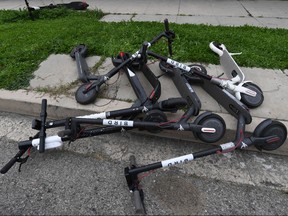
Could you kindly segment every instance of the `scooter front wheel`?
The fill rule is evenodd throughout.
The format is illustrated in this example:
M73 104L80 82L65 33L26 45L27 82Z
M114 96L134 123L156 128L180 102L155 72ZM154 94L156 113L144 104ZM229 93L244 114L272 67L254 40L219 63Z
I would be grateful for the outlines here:
M80 55L85 58L86 57L88 53L88 49L86 45L82 44L78 45L77 47L73 48L71 52L70 51L70 55L74 60L75 58L75 53L78 52L79 52Z
M253 136L263 138L267 137L267 139L260 144L255 145L255 146L258 150L262 150L271 151L278 149L279 147L283 145L287 137L287 129L284 124L278 121L273 121L270 119L266 119L257 126L253 134ZM273 138L273 136L278 136L276 137ZM268 138L271 136L272 138Z
M214 133L194 132L194 136L204 142L211 143L213 143L219 141L224 135L226 131L226 125L224 119L220 116L216 114L209 112L204 112L195 119L194 124L200 125L204 127L210 128L214 128L216 130L215 133Z
M160 70L164 72L164 73L168 73L173 74L173 66L162 60L159 62L159 66Z
M159 110L152 110L148 112L144 118L143 121L153 122L160 123L167 122L167 117L164 112L163 112ZM148 132L156 134L157 133L161 132L164 129L160 128L151 128L147 129Z
M248 94L241 94L241 102L245 104L247 107L251 108L255 108L259 106L263 103L264 99L264 96L262 91L259 86L251 82L248 82L243 84L243 87L245 87L256 92L257 93L255 97L247 95Z
M93 88L89 89L90 90L85 93L84 92L90 87L91 83L84 83L78 88L75 94L75 98L77 102L84 105L89 104L95 101L97 97L98 93L99 92L95 89L97 88Z

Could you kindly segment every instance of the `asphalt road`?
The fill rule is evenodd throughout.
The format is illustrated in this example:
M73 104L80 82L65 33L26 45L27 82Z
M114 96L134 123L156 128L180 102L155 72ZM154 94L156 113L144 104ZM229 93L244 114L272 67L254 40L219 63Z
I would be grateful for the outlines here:
M95 215L130 215L135 213L131 199L131 195L126 184L123 170L128 164L128 159L131 154L135 155L141 165L193 152L208 147L202 145L151 136L125 132L124 134L105 135L87 139L78 140L70 144L66 144L63 149L46 151L43 155L33 150L27 163L22 166L21 173L17 171L18 165L12 168L8 173L0 176L0 215L6 215ZM275 181L265 181L266 172L258 168L269 160L276 164L287 164L288 158L284 156L270 155L248 151L236 151L226 156L222 155L215 155L200 159L196 161L167 169L157 170L142 179L141 184L145 194L145 204L147 213L153 215L195 215L283 215L288 213L288 193L285 189L285 180L282 184ZM30 128L32 117L0 112L0 121L1 125L0 134L0 164L1 168L17 151L17 141L25 139L33 134ZM242 164L242 158L247 161L252 158L257 158L250 167ZM258 182L253 177L254 173L265 179ZM248 177L241 173L246 169L252 170ZM279 178L286 173L274 173ZM251 169L254 167L260 174ZM239 166L243 166L243 171ZM246 180L250 178L251 182Z

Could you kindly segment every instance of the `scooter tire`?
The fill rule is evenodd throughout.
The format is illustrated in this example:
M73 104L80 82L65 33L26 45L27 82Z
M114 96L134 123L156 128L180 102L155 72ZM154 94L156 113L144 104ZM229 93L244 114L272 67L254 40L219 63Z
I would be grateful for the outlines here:
M266 137L276 135L279 137L279 140L275 142L267 143L255 145L256 148L261 151L261 150L272 151L277 149L284 144L284 143L287 138L287 130L286 126L282 123L278 121L273 121L270 119L266 119L259 124L254 131L253 136L258 137Z
M256 108L260 106L263 102L264 100L264 96L262 91L260 87L255 84L251 82L248 82L243 84L243 87L245 87L256 92L258 94L255 97L247 95L248 94L241 94L241 102L245 104L248 108Z
M215 128L217 132L213 133L208 133L198 132L194 132L194 136L204 142L209 143L213 143L219 141L224 135L226 131L226 124L223 118L220 116L216 114L209 112L204 112L195 119L194 124L200 125L206 127Z
M88 49L86 45L85 44L81 44L77 46L78 47L73 48L71 52L70 53L70 58L71 56L74 60L75 58L75 53L78 52L79 52L81 56L85 58L86 56L87 58L88 50Z
M143 121L154 122L160 123L167 122L167 117L164 112L163 112L159 110L152 110L148 112L144 118ZM164 129L158 128L151 128L150 130L150 128L146 130L149 132L155 134L160 132Z
M95 101L97 97L98 93L98 91L94 88L90 90L86 93L83 93L84 89L85 91L90 84L91 86L91 83L84 83L78 88L75 94L75 98L77 102L84 105L89 104Z

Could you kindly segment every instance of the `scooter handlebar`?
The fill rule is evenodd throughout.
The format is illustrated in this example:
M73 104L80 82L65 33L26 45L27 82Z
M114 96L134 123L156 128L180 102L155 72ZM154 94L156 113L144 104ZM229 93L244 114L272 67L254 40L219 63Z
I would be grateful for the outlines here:
M142 199L140 193L140 191L138 190L134 190L133 193L134 202L135 206L135 213L139 215L144 215L146 213L143 205Z
M165 34L168 40L168 47L169 55L172 56L172 44L173 40L175 37L175 33L169 29L169 23L167 17L164 21L165 30Z
M47 111L47 101L46 99L42 99L41 110L40 116L41 120L41 126L39 134L40 141L39 146L39 152L42 153L45 151L45 145L46 131L46 127L45 123L46 125Z
M17 162L17 158L15 157L13 157L0 171L1 174L5 174L8 170L9 171L10 168Z
M7 164L3 167L0 171L1 174L5 174L6 172L10 170L10 169L16 162L20 160L21 156L28 150L31 145L26 145L25 148L21 149L20 150Z
M217 42L211 42L209 45L210 49L214 52L218 54L220 56L224 55L223 54L223 50L227 48L224 46L225 45Z

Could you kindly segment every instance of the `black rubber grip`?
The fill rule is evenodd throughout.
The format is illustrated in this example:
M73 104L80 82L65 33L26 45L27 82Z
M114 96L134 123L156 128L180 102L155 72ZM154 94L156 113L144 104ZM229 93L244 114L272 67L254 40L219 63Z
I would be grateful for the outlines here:
M70 136L71 134L71 130L69 129L61 131L60 131L56 134L60 137Z
M47 107L47 101L46 99L42 99L41 112L40 116L41 118L41 127L39 135L40 140L39 145L39 152L42 153L45 151L45 146L46 130L45 126L46 128L46 119L47 115L46 111Z
M142 200L140 193L140 191L138 190L134 190L133 193L134 203L136 211L136 214L144 215L145 213L145 211Z
M169 23L167 17L164 21L165 31L169 31Z
M221 46L222 44L218 42L213 42L213 45L217 47L218 49L223 50Z
M18 144L18 148L21 150L25 150L25 152L27 148L32 147L32 141L31 140L27 140L25 141L20 141Z
M187 105L187 101L183 98L170 98L170 99L163 101L162 102L162 107L168 109L172 108L176 108L180 106L183 106Z
M15 157L11 159L0 171L1 174L5 174L17 161L17 158Z
M5 174L18 160L19 159L20 159L23 154L28 150L30 146L28 145L26 145L26 148L20 149L20 151L5 165L0 171L1 174Z
M148 46L148 42L144 42L142 45L140 52L140 53L142 56L146 56L148 54L146 54Z

